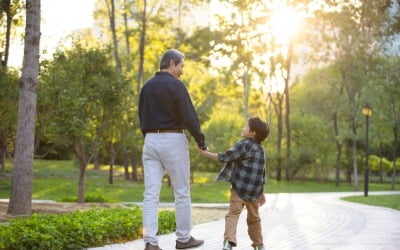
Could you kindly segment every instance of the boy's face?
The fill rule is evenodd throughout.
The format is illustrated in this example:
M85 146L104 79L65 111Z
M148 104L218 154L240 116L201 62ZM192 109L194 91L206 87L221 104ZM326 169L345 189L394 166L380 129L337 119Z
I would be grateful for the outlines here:
M246 123L244 127L242 129L241 136L246 139L255 137L256 133L255 131L250 131L250 129L248 123Z

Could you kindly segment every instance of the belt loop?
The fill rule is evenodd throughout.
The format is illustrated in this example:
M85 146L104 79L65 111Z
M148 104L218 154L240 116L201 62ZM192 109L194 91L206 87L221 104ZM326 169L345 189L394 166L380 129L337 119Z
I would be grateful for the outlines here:
M160 133L160 129L157 129L157 133L159 134Z

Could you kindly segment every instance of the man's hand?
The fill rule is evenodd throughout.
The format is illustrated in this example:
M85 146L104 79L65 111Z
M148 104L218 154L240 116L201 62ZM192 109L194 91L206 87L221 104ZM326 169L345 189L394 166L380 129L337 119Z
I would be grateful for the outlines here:
M258 200L259 206L261 206L265 204L266 200L265 196L263 193Z
M198 148L202 149L203 150L208 150L208 148L205 143L206 142L201 142L203 143L198 144Z

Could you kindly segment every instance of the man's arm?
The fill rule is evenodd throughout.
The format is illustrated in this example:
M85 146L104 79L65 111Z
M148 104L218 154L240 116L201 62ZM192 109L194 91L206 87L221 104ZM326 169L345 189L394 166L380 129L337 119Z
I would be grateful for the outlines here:
M197 143L199 148L206 150L207 148L205 142L205 138L203 133L201 132L200 125L197 114L195 110L188 92L182 82L180 82L179 91L177 98L178 102L179 110L181 118L184 123L186 128L194 138Z

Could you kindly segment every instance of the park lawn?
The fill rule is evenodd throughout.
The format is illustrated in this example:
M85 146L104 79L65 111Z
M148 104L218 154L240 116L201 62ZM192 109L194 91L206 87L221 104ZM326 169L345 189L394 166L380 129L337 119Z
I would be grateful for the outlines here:
M371 205L387 207L392 209L399 210L400 212L400 195L370 195L366 197L364 196L355 196L343 197L342 199L347 201L365 204L367 205Z
M59 201L64 198L76 198L78 191L78 175L79 173L78 162L72 161L35 160L34 165L33 194L33 199L48 200L54 200ZM100 171L94 171L92 166L88 166L86 173L85 184L85 195L101 195L106 201L113 202L141 202L143 198L143 194L144 188L143 183L138 183L123 179L123 167L115 167L114 171L115 175L113 184L108 184L108 166L102 166ZM205 172L194 172L194 182L191 187L192 203L223 203L228 202L230 185L226 182L214 182L217 173ZM268 179L265 189L265 193L295 193L318 192L339 192L354 191L353 185L342 183L336 188L333 182L294 181L288 182ZM11 183L10 164L8 163L6 169L9 171L7 177L0 177L0 198L9 198ZM161 202L173 202L172 189L164 183L160 196ZM377 191L390 190L391 187L389 183L369 183L370 191Z

